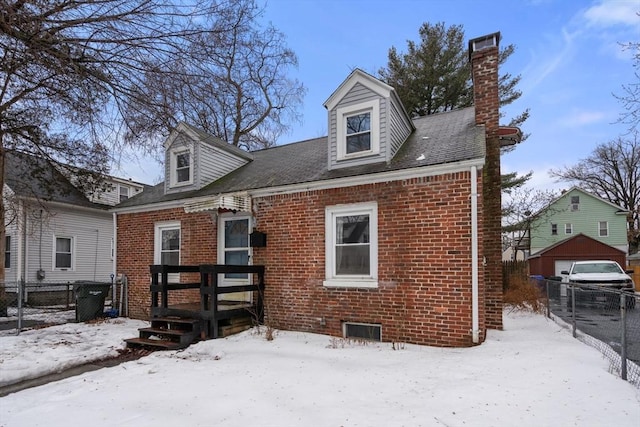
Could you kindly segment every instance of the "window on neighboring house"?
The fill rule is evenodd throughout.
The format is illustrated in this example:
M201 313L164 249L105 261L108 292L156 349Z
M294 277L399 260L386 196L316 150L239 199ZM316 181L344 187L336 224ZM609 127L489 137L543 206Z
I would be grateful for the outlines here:
M122 202L128 199L129 197L129 188L125 186L119 186L119 201Z
M170 170L171 176L170 178L172 186L178 186L191 184L193 181L193 152L189 149L183 149L171 152L170 159Z
M570 223L566 223L565 226L565 234L569 234L568 235L573 233L572 226L572 224Z
M580 200L579 196L571 196L571 211L578 211L579 209Z
M608 222L606 221L600 221L599 224L599 236L602 237L607 237L608 235Z
M55 237L55 254L54 267L55 269L66 270L73 268L73 237Z
M11 236L6 236L5 243L5 269L10 269L11 267Z
M364 203L360 204L326 207L326 234L325 238L326 246L325 256L326 274L325 286L354 287L377 287L377 203Z
M557 224L551 224L551 234L553 235L557 235L558 233L558 228Z
M367 155L379 153L380 148L379 135L379 100L375 100L351 106L336 109L337 119L337 159L340 160Z

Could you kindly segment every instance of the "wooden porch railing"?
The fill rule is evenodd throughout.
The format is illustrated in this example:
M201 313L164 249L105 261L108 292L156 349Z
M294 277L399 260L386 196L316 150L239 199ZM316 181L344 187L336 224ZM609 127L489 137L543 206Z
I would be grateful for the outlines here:
M260 265L206 265L190 266L150 265L151 277L151 317L175 316L180 317L196 318L201 320L205 338L218 338L218 324L220 320L251 315L257 321L262 323L264 319L263 307L264 275L265 267ZM200 289L200 308L196 309L169 305L169 291ZM238 292L254 292L253 301L221 309L218 296ZM232 286L219 286L218 280L219 274L231 274L229 273L256 275L252 284ZM176 273L200 273L200 282L169 283L169 275Z

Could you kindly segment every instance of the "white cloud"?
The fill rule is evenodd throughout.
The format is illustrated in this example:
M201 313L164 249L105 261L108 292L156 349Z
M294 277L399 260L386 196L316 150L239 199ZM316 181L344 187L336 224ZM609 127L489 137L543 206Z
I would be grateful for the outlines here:
M562 127L575 127L582 126L599 123L603 122L607 116L604 112L598 111L576 111L571 114L560 119L558 123Z
M640 6L637 1L619 0L604 0L599 3L587 9L583 15L589 25L601 27L607 27L617 25L640 26L640 17L638 14L640 11Z

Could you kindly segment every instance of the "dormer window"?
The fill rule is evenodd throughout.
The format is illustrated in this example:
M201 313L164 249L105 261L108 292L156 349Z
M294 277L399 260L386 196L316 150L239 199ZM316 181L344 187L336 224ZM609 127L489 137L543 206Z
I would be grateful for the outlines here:
M338 160L343 160L363 156L378 154L380 150L379 129L380 125L379 108L379 100L371 101L336 109L337 129L337 156Z
M193 155L192 150L187 149L173 151L171 154L171 182L172 186L178 186L193 184L193 161L192 163Z

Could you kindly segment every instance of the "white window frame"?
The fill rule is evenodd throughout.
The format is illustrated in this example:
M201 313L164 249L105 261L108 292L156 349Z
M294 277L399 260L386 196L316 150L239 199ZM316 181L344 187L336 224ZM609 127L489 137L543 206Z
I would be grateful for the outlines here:
M182 238L181 225L180 221L168 221L166 222L159 222L154 224L154 264L159 265L161 264L162 243L162 231L178 229L180 233L179 235L180 240L178 253L179 265L181 265L181 256ZM168 281L171 283L178 283L180 280L180 273L172 273L168 275Z
M185 186L193 184L194 170L194 155L192 147L178 147L170 150L170 179L171 187L176 187ZM189 167L189 179L186 181L178 182L177 163L177 156L188 153L190 162Z
M374 100L339 108L336 111L337 160L345 160L378 154L380 151L380 99ZM371 145L370 150L347 154L347 118L361 113L370 113L370 141Z
M75 260L76 250L75 243L76 241L75 236L65 235L53 235L52 260L52 271L75 271ZM71 258L70 267L57 267L57 239L66 239L70 240L70 251L71 249L70 258Z
M573 230L572 223L565 223L565 233L566 235L570 235L573 234Z
M119 185L118 188L118 202L122 202L125 200L126 200L131 197L130 195L130 191L129 187L121 185ZM126 192L126 198L124 199L122 199L123 194L123 190L127 191Z
M224 239L225 237L225 225L226 221L237 220L248 220L248 229L249 235L253 228L253 218L251 214L245 213L239 213L235 214L231 213L224 213L219 215L218 230L217 260L219 264L225 264L225 255L227 251L231 252L236 251L242 251L246 250L248 253L248 266L253 264L252 260L253 250L249 240L247 248L226 248ZM225 277L225 274L221 274L219 284L222 286L226 286L250 284L252 283L252 276L250 273L247 278L229 278Z
M326 280L322 283L326 287L374 288L378 288L378 207L376 202L341 205L327 206L325 209L325 258ZM351 215L369 215L369 224L370 270L369 275L340 275L336 274L335 244L336 240L336 218Z
M607 237L609 236L609 232L608 221L599 221L598 224L598 236L601 237ZM603 222L606 226L605 230L605 234L602 234L603 229L601 228L601 224L603 224Z

